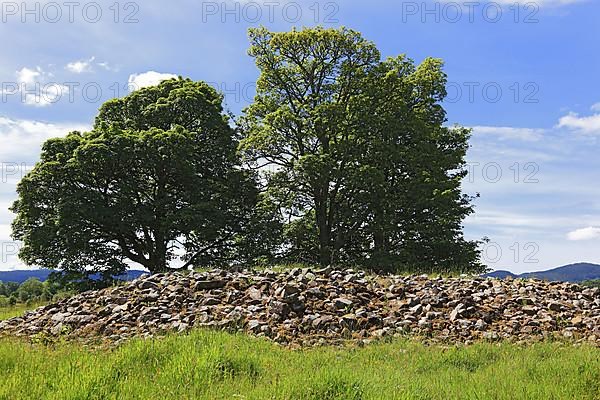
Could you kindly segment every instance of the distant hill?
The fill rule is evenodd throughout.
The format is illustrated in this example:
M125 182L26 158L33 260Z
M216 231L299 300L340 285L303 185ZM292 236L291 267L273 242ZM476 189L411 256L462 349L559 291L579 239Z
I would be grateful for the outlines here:
M41 281L45 281L49 275L53 271L45 269L40 269L36 270L22 270L4 271L0 271L0 281L5 282L14 282L21 283L25 281L30 278L37 278Z
M493 278L504 279L510 276L510 277L514 278L518 277L517 275L512 273L513 272L502 270L497 270L484 275L484 276Z
M543 271L539 271L520 274L514 274L508 271L500 270L486 274L483 276L503 279L509 276L516 278L533 278L551 281L574 282L580 282L588 280L600 279L600 265L588 263L576 263Z
M5 282L14 282L21 283L25 281L30 278L37 278L41 281L47 280L52 270L44 269L38 269L36 270L22 270L4 271L0 271L0 281ZM120 276L117 278L127 280L132 280L147 272L138 270L128 270L124 276Z

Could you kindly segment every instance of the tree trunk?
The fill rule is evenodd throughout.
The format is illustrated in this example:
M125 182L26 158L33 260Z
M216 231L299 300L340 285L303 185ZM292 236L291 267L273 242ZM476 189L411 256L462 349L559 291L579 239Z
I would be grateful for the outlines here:
M153 267L154 271L150 271L153 273L165 272L167 269L166 252L166 244L164 243L164 239L161 238L159 241L158 238L155 247L155 252L152 259Z
M375 230L373 235L374 241L374 250L376 254L382 254L385 250L385 242L383 229L380 227L375 227Z
M154 245L154 250L150 257L150 263L153 268L148 268L152 274L161 272L165 272L167 269L167 246L163 232L155 232L154 235L155 242Z
M155 202L155 219L153 228L154 244L154 252L150 256L154 271L151 270L152 273L165 272L167 269L167 231L164 225L165 214L164 216L165 205L168 203L166 196L167 188L166 190L167 180L164 166L158 166L157 171L157 182Z
M326 267L331 264L331 250L330 246L331 242L331 228L328 222L328 206L326 196L319 196L315 199L316 211L316 218L319 240L319 264Z

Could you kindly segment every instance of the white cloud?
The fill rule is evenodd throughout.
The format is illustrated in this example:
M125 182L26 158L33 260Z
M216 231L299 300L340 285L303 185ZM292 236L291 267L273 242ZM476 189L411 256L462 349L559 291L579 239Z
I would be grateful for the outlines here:
M115 66L113 66L107 62L100 62L96 64L105 70L112 72L118 72L119 70L119 68Z
M538 229L545 230L559 226L567 226L573 222L573 218L569 216L549 218L544 214L536 214L530 209L520 209L505 211L496 205L495 210L478 210L473 214L467 217L470 224L477 225L481 225L490 227L523 228L534 230Z
M81 60L72 62L67 64L65 68L69 71L74 73L79 74L86 72L91 72L92 70L92 63L94 62L95 58L96 57L91 57L90 59L86 60Z
M542 137L546 130L542 129L524 128L506 127L483 126L472 126L474 136L475 135L482 135L495 136L502 140L511 140L536 141L542 138Z
M17 82L20 84L31 85L36 83L44 74L43 70L39 66L34 69L29 69L31 68L24 67L16 72Z
M600 114L595 114L590 116L584 117L580 116L576 113L569 113L569 114L560 118L557 127L560 128L566 128L579 133L586 134L600 134ZM593 108L594 108L598 105L594 105Z
M567 239L571 241L582 241L595 239L600 238L600 228L596 227L585 227L587 228L578 229L567 234Z
M63 96L68 95L69 89L67 86L56 83L45 83L47 84L42 84L33 92L27 92L23 94L24 104L36 107L45 107L53 104L59 101Z
M130 75L128 80L129 88L133 91L145 87L157 85L161 82L168 79L177 78L177 75L172 74L168 73L161 73L153 71L149 71L143 73Z
M10 240L10 236L12 231L10 224L0 224L0 240L4 241L9 240Z
M25 174L29 172L39 157L42 144L49 138L65 136L69 132L76 130L83 131L89 130L91 128L83 124L73 123L49 123L32 120L22 120L12 119L0 116L0 169L1 175L0 184L0 244L4 245L3 252L5 253L0 261L0 270L26 267L17 257L15 249L15 244L10 237L10 224L14 216L8 209L17 196L15 191L16 185Z
M42 144L49 138L65 136L68 132L76 130L83 131L89 130L89 126L83 124L71 123L49 123L31 120L18 120L0 117L0 142L3 144L0 147L0 162L32 165L38 159Z
M48 106L57 102L65 95L69 94L69 89L67 86L51 81L53 74L45 71L38 66L34 68L24 67L16 72L16 83L15 90L11 91L6 90L3 92L10 95L21 94L22 102L26 105L37 107L43 107Z
M25 265L22 261L18 259L18 252L21 247L21 242L14 241L10 236L12 231L10 224L0 224L0 270L20 269L25 267Z
M597 103L593 105L592 104L591 110L595 112L600 112L600 102L598 103Z

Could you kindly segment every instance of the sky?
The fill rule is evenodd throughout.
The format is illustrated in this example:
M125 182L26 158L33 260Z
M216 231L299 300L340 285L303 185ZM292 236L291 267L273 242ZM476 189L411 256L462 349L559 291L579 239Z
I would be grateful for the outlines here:
M10 239L10 226L13 216L8 209L15 198L16 183L37 162L41 144L48 138L65 135L72 130L88 130L102 102L177 75L211 83L226 95L226 108L237 115L251 101L258 72L248 54L247 28L263 25L277 31L306 26L347 27L357 30L377 45L384 57L405 54L419 64L425 57L443 58L448 76L448 97L444 104L448 114L448 125L459 124L473 129L463 190L479 197L475 202L475 213L465 221L465 235L470 239L490 238L483 248L483 262L493 269L506 269L516 272L541 270L574 262L600 262L600 73L600 23L600 2L592 0L482 1L478 2L353 0L170 1L0 1L0 271L26 267L15 257L20 244Z

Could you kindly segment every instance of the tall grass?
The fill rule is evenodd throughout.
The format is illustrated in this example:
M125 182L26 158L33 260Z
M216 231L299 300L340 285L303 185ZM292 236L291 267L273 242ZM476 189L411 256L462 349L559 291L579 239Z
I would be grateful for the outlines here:
M359 347L336 348L330 347L300 350L285 349L264 340L239 335L199 330L184 336L171 336L161 339L131 341L115 349L89 349L80 345L61 343L51 346L33 345L11 339L0 339L0 399L120 399L259 399L352 400L373 399L507 399L600 399L600 350L586 346L576 347L550 343L521 346L506 344L479 344L461 348L429 347L409 341L398 341Z
M14 317L23 315L26 311L34 309L40 306L44 305L44 303L36 303L32 304L18 304L5 307L0 307L0 321Z

